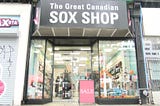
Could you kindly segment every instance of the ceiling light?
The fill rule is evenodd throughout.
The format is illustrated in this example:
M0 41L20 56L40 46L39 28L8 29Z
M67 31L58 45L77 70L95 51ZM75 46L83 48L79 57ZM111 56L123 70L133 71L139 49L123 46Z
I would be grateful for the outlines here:
M52 48L48 48L46 49L50 52L52 52Z
M104 49L105 52L111 52L113 50L111 49L107 48L109 49Z
M54 56L57 57L61 57L61 54L57 53L55 53Z
M69 54L73 55L79 55L81 53L79 52L73 52Z
M40 54L40 50L35 50L34 53L38 54L39 52Z
M58 60L59 61L60 60L64 60L61 58L56 57L56 58L53 59L57 61Z
M54 53L50 53L51 56L55 54Z
M61 48L55 47L55 50L59 50Z
M44 47L40 44L33 46L36 48L40 48Z
M91 50L91 48L89 47L83 47L85 48L80 48L80 50Z
M80 58L79 59L79 60L84 61L88 60L87 59L86 57L82 57Z
M86 66L86 64L79 64L80 67L82 67Z
M64 64L64 61L56 61L57 64Z

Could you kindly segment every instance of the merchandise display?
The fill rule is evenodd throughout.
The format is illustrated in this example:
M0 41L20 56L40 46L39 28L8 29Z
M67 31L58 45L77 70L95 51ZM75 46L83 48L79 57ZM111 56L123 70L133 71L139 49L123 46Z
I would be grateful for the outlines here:
M137 88L137 78L135 52L134 43L131 41L126 41L120 42L122 41L116 41L111 43L106 41L107 42L100 42L100 46L101 50L100 51L100 55L101 59L100 64L101 69L100 74L100 81L101 93L101 97L114 98L122 98L135 97L137 96L136 92ZM106 45L107 47L111 47L113 48L105 50ZM128 44L128 47L124 45Z

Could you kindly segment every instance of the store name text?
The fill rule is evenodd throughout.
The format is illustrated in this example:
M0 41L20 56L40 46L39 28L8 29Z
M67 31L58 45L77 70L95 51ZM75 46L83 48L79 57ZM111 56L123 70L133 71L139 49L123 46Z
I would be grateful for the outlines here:
M75 24L79 23L86 24L102 24L106 25L107 24L111 24L111 25L115 24L115 21L119 20L119 13L118 15L119 7L117 5L103 4L95 4L97 5L89 4L74 4L74 5L69 3L61 4L54 3L50 3L50 10L51 10L49 14L49 22L52 24L59 23L66 24Z
M5 27L18 26L19 24L18 20L14 20L9 18L0 18L0 27Z
M114 24L117 19L118 21L118 13L113 12L107 13L109 12L100 12L102 13L96 12L83 12L82 14L82 18L81 23L86 24ZM50 17L49 22L53 24L56 23L75 23L73 24L78 23L76 18L77 12L69 12L71 11L65 12L66 11L59 12L55 11L51 11L50 13Z

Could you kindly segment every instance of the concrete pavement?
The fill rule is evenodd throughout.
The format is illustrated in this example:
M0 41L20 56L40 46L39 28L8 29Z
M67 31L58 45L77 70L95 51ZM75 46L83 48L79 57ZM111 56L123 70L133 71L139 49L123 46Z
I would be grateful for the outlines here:
M106 105L92 104L80 104L78 103L78 99L74 100L75 99L71 100L73 99L69 100L63 100L59 101L59 99L55 98L54 98L53 102L41 105L21 105L24 106L160 106L160 101L157 101L160 99L154 100L155 105L154 103L154 105L148 104L138 105L140 104L128 104L124 105L120 104L116 105L108 105L110 104ZM159 97L158 95L157 97Z
M134 104L120 105L122 104L116 105L106 105L92 104L80 104L76 102L53 102L49 103L41 105L21 105L24 106L160 106L160 104L153 104L155 105L147 104L140 105L138 104Z

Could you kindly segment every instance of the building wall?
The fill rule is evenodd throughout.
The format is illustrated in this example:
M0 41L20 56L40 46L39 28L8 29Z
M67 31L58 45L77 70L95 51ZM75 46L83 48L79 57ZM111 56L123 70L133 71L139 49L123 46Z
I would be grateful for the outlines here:
M160 23L159 18L160 20L160 8L142 8L143 22L143 26L144 44L145 56L147 67L146 66L147 72L146 76L149 81L148 82L149 87L152 88L153 94L153 100L155 104L160 104L159 99L160 101L160 96L159 98L160 92L160 84L159 86L160 81L159 74L160 76L160 71L158 67L160 67L160 49L160 40L159 42L160 36L160 32L159 27ZM151 94L150 97L152 96Z
M143 29L144 36L160 36L160 32L159 27L160 23L159 18L160 20L160 8L142 8L143 22L144 31Z
M19 25L18 38L18 47L16 60L15 77L14 94L14 99L12 104L15 105L20 105L23 95L24 80L26 63L27 46L28 44L29 29L30 23L31 7L31 5L29 4L17 4L5 3L1 3L0 6L0 15L4 15L8 16L13 15L19 15L20 17Z

